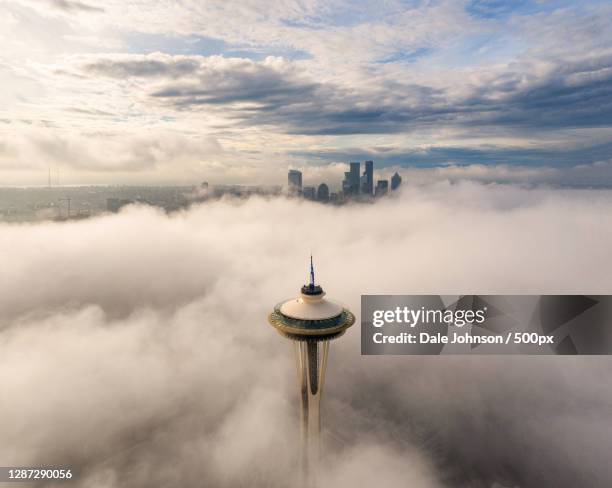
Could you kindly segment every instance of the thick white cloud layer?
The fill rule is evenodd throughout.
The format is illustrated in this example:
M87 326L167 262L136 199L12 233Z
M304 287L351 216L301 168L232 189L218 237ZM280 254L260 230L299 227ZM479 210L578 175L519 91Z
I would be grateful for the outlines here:
M76 486L291 486L297 406L290 346L266 324L266 315L275 303L294 294L306 279L307 255L314 253L318 279L329 294L359 313L360 293L608 293L612 286L609 251L612 246L612 193L608 191L549 190L465 183L405 187L399 196L371 205L350 205L338 208L281 199L213 202L170 217L149 208L129 207L119 214L71 223L0 226L0 255L4 257L0 279L0 383L6 393L0 403L0 459L4 465L68 464L82 471ZM606 358L454 358L360 357L357 327L332 346L324 404L324 437L330 456L321 477L328 486L352 486L359 481L386 486L553 486L607 486L612 480L609 463L612 396L605 387L611 364Z

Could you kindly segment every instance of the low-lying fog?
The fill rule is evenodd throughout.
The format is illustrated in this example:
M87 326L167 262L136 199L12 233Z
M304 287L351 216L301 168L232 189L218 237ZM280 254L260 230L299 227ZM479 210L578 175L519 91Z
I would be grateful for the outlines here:
M282 199L212 202L172 216L144 207L129 207L120 213L78 222L0 226L0 419L0 465L70 466L82 472L74 487L292 486L297 408L294 365L289 344L267 325L266 316L275 303L296 294L307 278L308 256L313 252L318 280L331 298L344 302L359 316L360 294L610 293L612 289L612 191L528 189L515 186L441 182L401 189L401 194L374 203L336 207ZM361 357L357 325L331 347L323 410L324 440L328 448L321 486L499 487L504 486L542 487L612 486L612 416L611 361L604 357Z

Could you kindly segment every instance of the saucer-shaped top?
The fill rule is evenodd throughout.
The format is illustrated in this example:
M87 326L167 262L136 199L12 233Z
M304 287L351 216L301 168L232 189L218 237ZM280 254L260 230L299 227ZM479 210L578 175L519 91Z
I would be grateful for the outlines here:
M341 336L347 328L354 324L355 318L349 310L334 302L325 299L323 290L317 285L306 285L302 289L302 293L296 298L277 304L269 317L269 322L282 334L294 340L322 340Z
M315 295L310 295L302 293L297 298L284 302L280 307L280 312L287 317L300 320L323 320L332 318L340 315L344 308L338 304L324 298L325 292Z

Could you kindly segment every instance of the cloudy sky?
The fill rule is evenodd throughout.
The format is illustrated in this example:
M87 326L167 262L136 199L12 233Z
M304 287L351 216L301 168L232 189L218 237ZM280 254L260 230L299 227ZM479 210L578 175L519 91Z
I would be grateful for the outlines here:
M606 1L396 0L373 2L342 0L219 1L81 0L0 0L0 184L46 184L48 167L60 171L63 183L191 183L205 179L214 182L284 182L286 167L327 167L340 176L342 162L373 157L380 165L422 167L475 165L477 171L519 175L569 171L568 182L578 173L590 181L612 183L612 32L609 28L612 6Z

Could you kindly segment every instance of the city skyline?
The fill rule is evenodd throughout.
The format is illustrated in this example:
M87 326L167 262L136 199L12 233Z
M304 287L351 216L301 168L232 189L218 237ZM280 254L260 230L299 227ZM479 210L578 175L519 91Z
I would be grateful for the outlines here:
M335 191L330 191L330 185L323 181L317 185L303 185L303 172L291 168L288 173L287 188L287 196L299 196L305 199L325 203L342 203L353 200L368 200L374 197L380 197L386 195L389 189L397 190L402 182L402 178L397 171L388 179L378 179L374 186L374 161L368 159L364 164L364 171L361 175L361 162L354 161L349 163L349 171L344 172L344 178L340 188Z
M364 1L286 1L271 8L263 2L128 2L110 1L7 0L0 2L0 80L0 185L44 185L49 167L61 171L63 184L184 184L205 179L234 184L271 181L293 166L320 172L322 180L341 179L343 161L375 160L380 167L396 167L436 175L458 173L491 181L512 180L612 185L612 102L612 37L606 21L612 14L610 3L593 0L583 2L522 0L514 3L483 0L390 1L378 6Z
M303 173L292 168L287 172L287 185L248 185L210 184L207 180L197 184L179 186L99 185L95 186L85 185L64 186L59 184L59 178L54 183L49 170L47 186L41 186L10 188L0 188L0 221L21 222L19 221L63 220L88 218L108 212L115 213L127 205L138 204L163 208L167 213L183 210L193 205L225 197L247 198L255 195L267 197L299 197L307 200L338 205L355 201L369 201L374 197L381 197L398 188L402 182L401 176L396 172L389 179L378 179L374 188L374 161L366 161L364 165L364 174L360 175L360 162L348 163L353 172L345 172L345 179L340 186L322 182L315 186L303 185ZM354 180L355 188L349 189L343 188L352 176Z

